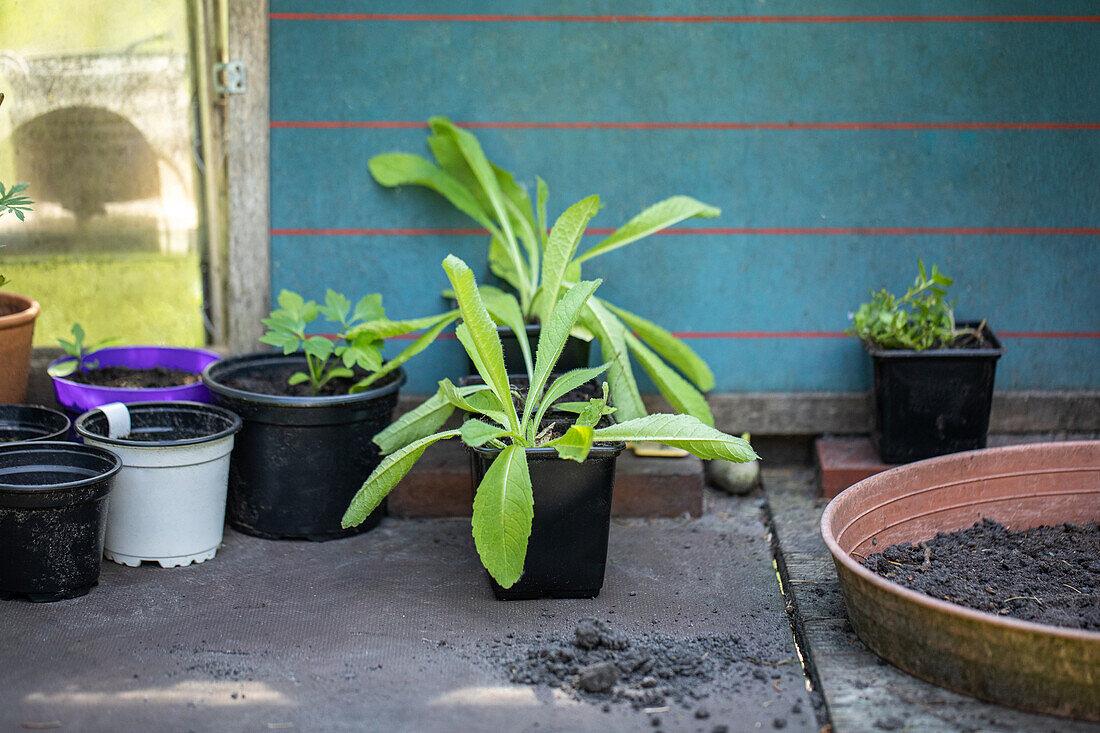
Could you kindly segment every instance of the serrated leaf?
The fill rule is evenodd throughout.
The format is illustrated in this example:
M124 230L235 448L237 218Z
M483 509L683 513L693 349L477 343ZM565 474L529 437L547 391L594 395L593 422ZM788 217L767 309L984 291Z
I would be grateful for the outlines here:
M676 412L692 415L707 425L713 427L714 419L704 396L687 381L669 367L655 354L630 333L625 333L627 345L661 393L668 401Z
M574 261L581 263L650 235L689 218L714 218L721 214L720 209L708 205L687 196L673 196L649 207L637 215L601 242L594 246Z
M697 386L699 390L705 392L714 388L715 382L713 374L706 362L693 351L688 345L660 326L637 315L621 309L601 299L601 303L621 319L637 336L664 359L674 366Z
M451 430L430 435L403 446L384 458L363 484L351 501L341 520L341 527L348 528L361 524L406 474L429 446L440 440L459 436L459 430Z
M590 381L606 371L609 365L605 363L594 367L571 370L557 377L551 384L539 401L538 409L531 424L537 432L546 412L553 407L557 409L559 405L554 405L555 401L571 391Z
M618 410L617 416L626 421L644 416L646 412L631 366L625 336L627 330L620 320L595 298L590 298L583 317L585 325L592 330L601 346L602 357L608 364L607 377L611 387L611 401Z
M385 319L385 310L382 305L382 295L377 293L364 295L357 303L352 314L352 322L381 320Z
M401 447L434 433L443 426L456 409L445 396L438 392L415 408L404 414L376 435L373 440L383 454L388 454ZM459 395L468 396L479 390L488 390L488 386L477 385L458 388Z
M541 287L543 291L541 318L545 321L549 319L550 311L557 302L559 292L565 277L565 272L575 253L581 238L591 218L600 210L600 200L598 196L592 195L574 204L559 216L550 233L546 243Z
M313 357L322 361L322 362L332 355L334 348L333 342L328 338L321 336L313 336L302 342L302 348L305 353Z
M527 377L531 378L533 371L533 367L529 341L526 337L525 323L520 305L514 296L494 288L483 286L480 290L487 310L494 319L512 329L516 336L524 361Z
M503 449L490 466L477 489L473 505L472 532L476 547L483 564L499 585L509 589L522 575L533 518L533 495L525 451L520 445L510 445Z
M373 340L381 340L403 335L434 326L441 322L450 323L459 316L459 310L453 310L442 314L413 319L394 321L384 318L359 324L350 329L346 335L349 340L355 340L365 336Z
M479 390L465 396L449 379L439 380L439 393L455 407L469 413L480 414L497 422L502 426L509 426L509 420L503 407L491 388L484 386Z
M592 446L593 436L593 429L589 426L575 424L569 427L565 434L559 438L546 444L555 448L560 458L580 462L584 462Z
M278 295L277 301L280 307L290 312L300 314L305 312L305 302L303 298L300 294L284 289Z
M345 324L351 311L351 302L347 297L330 289L326 290L325 306L320 310L328 320L337 323Z
M652 441L686 450L703 459L718 459L736 462L747 462L759 458L747 442L741 438L729 435L705 424L690 415L679 415L657 414L630 420L594 430L594 441Z
M457 314L452 315L448 314L415 340L392 359L388 360L372 374L352 386L349 393L356 393L362 391L371 384L398 368L425 349L434 342L441 332L445 329L457 318Z
M281 331L272 331L260 336L259 341L275 347L283 349L283 354L288 355L294 353L299 350L301 343L300 339L293 334Z
M515 264L514 259L499 237L494 236L490 238L489 257L489 263L491 271L510 285L519 293L527 287Z

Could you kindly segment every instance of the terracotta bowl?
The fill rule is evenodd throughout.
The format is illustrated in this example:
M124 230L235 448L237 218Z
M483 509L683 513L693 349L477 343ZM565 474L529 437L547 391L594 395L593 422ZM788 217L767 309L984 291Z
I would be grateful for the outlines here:
M958 692L1019 709L1100 722L1100 633L1035 623L974 610L931 597L896 584L863 567L853 555L864 557L897 543L926 541L938 532L965 529L985 516L1013 529L1055 524L1100 521L1100 441L1035 444L988 449L943 456L898 467L859 482L832 500L822 516L821 531L835 563L851 622L862 641L876 654L912 675Z

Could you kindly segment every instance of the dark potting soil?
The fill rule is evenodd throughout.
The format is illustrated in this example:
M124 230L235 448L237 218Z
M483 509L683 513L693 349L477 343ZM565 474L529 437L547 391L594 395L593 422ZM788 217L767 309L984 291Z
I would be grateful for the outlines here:
M223 380L226 385L235 389L261 394L296 397L307 397L314 396L308 383L289 385L288 381L291 375L305 369L304 363L299 364L273 366L269 365L251 369L243 369ZM324 384L316 396L347 395L350 388L370 373L357 368L353 377L347 378L336 378ZM396 370L370 385L370 390L382 387L399 378Z
M198 382L200 378L198 374L168 367L134 368L119 366L109 366L81 372L75 372L67 377L70 381L88 385L113 388L159 388L185 385Z
M970 608L1025 620L1066 627L1100 631L1100 527L1096 524L1043 526L1013 531L990 519L984 519L967 529L949 533L940 533L930 540L918 544L904 543L892 546L867 558L862 564L882 576L911 589Z
M730 689L736 689L739 681L751 677L766 679L760 665L769 663L752 657L745 649L740 638L732 634L710 635L684 639L657 633L646 633L630 638L601 619L585 618L576 625L572 638L546 642L531 646L517 659L515 647L508 646L490 651L491 660L509 671L511 682L557 688L575 698L595 703L623 703L639 709L675 704L688 706L711 693L710 684L722 677Z

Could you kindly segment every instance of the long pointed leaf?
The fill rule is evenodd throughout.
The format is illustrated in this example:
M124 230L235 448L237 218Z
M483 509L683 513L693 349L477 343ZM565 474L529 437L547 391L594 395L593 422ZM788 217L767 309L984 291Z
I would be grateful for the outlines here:
M458 429L435 434L422 438L399 449L384 458L363 484L353 498L341 521L341 527L347 528L361 524L408 472L428 447L438 441L459 436Z
M686 219L694 217L705 218L715 218L721 213L720 209L708 205L686 196L675 196L648 207L604 240L593 247L577 258L576 262L580 263L631 243Z
M689 415L678 415L658 414L631 420L595 430L594 441L652 441L683 449L701 458L729 460L735 462L747 462L758 458L747 441L724 433L703 423Z
M566 269L573 257L588 223L600 209L600 199L596 194L577 202L560 215L550 232L546 245L541 286L543 292L541 301L543 309L540 315L545 322L549 317L550 311L557 302Z
M371 173L377 182L389 188L404 185L418 185L426 187L441 195L458 209L494 234L498 234L499 230L489 214L482 208L473 194L456 179L429 161L417 155L402 153L388 153L375 156L367 163Z
M519 432L519 425L510 396L510 390L503 355L503 350L495 324L489 315L481 299L473 273L463 260L449 254L443 264L456 295L465 327L469 336L469 344L478 357L474 362L486 383L491 386L511 418L508 425L514 432Z
M566 342L574 325L593 292L598 288L602 280L580 282L569 289L556 304L547 319L543 321L536 353L535 368L523 414L524 422L531 413L533 405L540 401L546 384L563 351Z
M611 389L611 402L617 409L617 416L626 421L646 415L646 410L634 377L625 338L626 329L618 319L595 298L588 300L583 322L595 335L601 346L602 357L609 365L607 374Z
M397 449L438 431L454 412L455 406L441 393L437 392L415 408L405 413L375 436L373 442L378 445L383 455L388 454ZM490 390L485 384L457 388L459 394L465 398L483 390Z
M536 433L547 410L551 408L554 402L572 390L588 382L603 373L609 367L606 363L595 367L576 369L562 374L555 379L540 400L538 411L531 423Z
M479 447L490 441L506 436L516 437L505 428L498 425L491 425L475 418L471 418L464 421L460 429L460 436L464 443L472 447Z
M529 341L526 336L525 323L520 305L514 295L486 286L482 286L481 292L486 308L492 317L499 322L511 328L516 335L523 356L527 377L531 379L533 372L532 358Z
M491 388L482 385L480 390L466 396L448 379L439 380L440 393L455 407L469 413L483 415L506 427L509 423L508 417Z
M666 330L654 323L634 314L617 307L604 300L599 301L614 313L644 342L664 359L674 366L697 386L703 392L713 389L715 384L714 376L706 362L700 357L685 343Z
M662 394L669 402L676 412L692 415L709 426L714 427L714 419L704 396L690 383L669 367L653 352L631 334L627 332L626 337L628 347Z
M392 338L434 326L443 321L450 322L457 318L459 314L459 310L452 310L441 314L414 319L395 321L387 319L378 319L358 324L348 331L346 335L347 340L352 341L363 335L368 335L373 340Z
M392 359L384 363L382 367L369 376L358 382L350 388L351 393L361 392L382 377L396 369L428 347L450 323L454 321L456 317L450 317L438 323L419 337Z
M512 587L522 574L533 518L533 495L525 450L519 445L508 445L494 460L477 489L473 505L472 532L476 547L483 564L493 578L504 588Z

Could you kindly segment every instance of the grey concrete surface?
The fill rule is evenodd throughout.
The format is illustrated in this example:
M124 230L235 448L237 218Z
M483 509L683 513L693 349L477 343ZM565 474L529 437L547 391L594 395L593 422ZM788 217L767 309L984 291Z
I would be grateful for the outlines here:
M387 520L377 530L362 536L327 543L271 542L226 531L225 544L213 560L186 568L127 568L105 561L100 585L84 598L39 606L18 600L0 604L0 730L49 729L88 731L267 731L271 730L502 731L664 730L673 731L818 730L774 570L758 499L709 496L707 513L699 519L619 520L613 522L605 587L597 600L495 602L474 552L468 520ZM512 684L505 666L488 661L543 641L569 637L577 621L587 615L605 619L632 636L659 630L678 639L736 633L751 663L729 668L698 688L700 701L648 713L619 703L579 700L549 688Z

